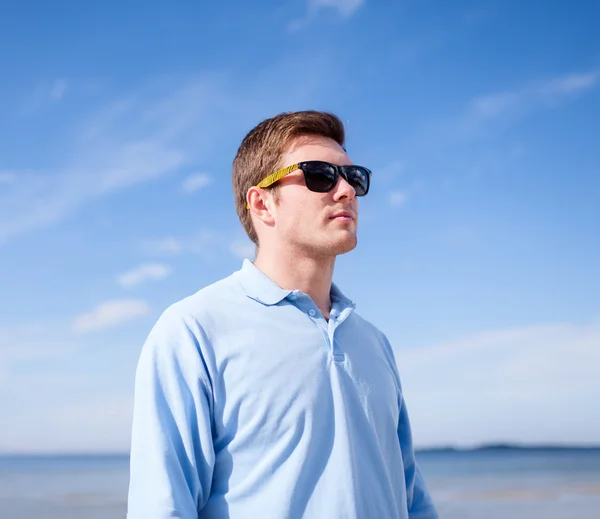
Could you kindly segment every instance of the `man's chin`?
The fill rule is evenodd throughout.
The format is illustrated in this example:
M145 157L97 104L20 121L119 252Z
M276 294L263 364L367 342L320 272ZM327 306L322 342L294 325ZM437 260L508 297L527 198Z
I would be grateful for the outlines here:
M341 240L332 247L335 251L334 254L339 255L347 253L355 249L357 245L357 241L356 234L344 240Z
M306 249L313 255L321 257L333 257L344 254L353 250L357 245L357 236L353 233L343 233L345 234L336 236L335 239L323 240L314 239L309 243L305 244L307 245Z

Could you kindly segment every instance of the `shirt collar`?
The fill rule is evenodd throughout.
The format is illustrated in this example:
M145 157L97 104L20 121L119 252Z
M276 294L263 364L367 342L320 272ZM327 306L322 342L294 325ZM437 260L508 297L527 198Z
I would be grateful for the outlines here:
M330 292L330 296L332 301L332 307L335 302L340 304L344 307L348 307L353 309L356 307L355 303L344 295L336 284L332 283Z
M244 259L242 267L238 272L238 279L242 288L248 297L256 301L269 306L277 304L290 295L292 290L283 289L258 268L248 259ZM344 295L336 285L332 283L330 294L332 302L337 302L346 307L354 308L355 304Z
M238 278L243 289L247 296L265 305L275 305L288 296L292 291L281 288L271 279L259 269L248 259L244 259L242 267L238 274Z

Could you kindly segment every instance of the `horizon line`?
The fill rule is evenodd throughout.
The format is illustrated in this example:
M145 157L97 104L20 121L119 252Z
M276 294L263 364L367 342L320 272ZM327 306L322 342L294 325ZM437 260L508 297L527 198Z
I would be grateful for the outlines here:
M426 446L418 447L414 449L416 453L429 452L449 451L460 452L470 452L486 450L588 450L600 450L600 443L592 444L546 443L533 443L491 442L472 446L448 445ZM0 451L0 458L21 457L66 457L102 457L106 458L111 457L129 457L130 451L11 451Z

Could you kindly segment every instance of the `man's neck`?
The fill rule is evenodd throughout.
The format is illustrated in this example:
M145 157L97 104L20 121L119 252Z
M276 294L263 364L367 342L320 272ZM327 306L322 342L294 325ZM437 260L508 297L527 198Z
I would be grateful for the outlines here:
M330 292L335 262L335 257L325 257L318 259L309 257L296 253L290 249L283 251L264 251L259 249L254 265L281 287L287 290L299 290L310 296L327 319L331 308Z

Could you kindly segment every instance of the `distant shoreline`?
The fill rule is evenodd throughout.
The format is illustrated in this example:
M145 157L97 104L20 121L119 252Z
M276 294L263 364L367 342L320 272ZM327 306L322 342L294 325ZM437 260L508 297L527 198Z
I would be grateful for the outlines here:
M479 446L469 447L448 446L416 448L417 453L470 452L499 451L591 451L595 451L600 450L600 444L596 445L567 445L549 444L529 445L505 443L496 443L492 444L484 444Z
M552 444L528 445L504 443L496 443L470 447L448 446L429 447L415 448L416 454L453 453L472 453L483 452L516 451L522 452L551 451L557 452L564 451L600 451L600 444L596 445L560 445ZM0 460L21 459L102 459L106 460L115 459L124 459L130 457L128 452L103 453L83 452L50 452L46 453L26 452L10 453L0 453Z

